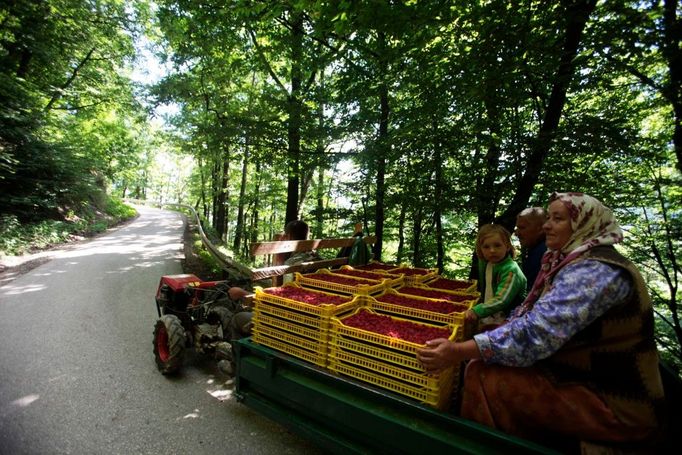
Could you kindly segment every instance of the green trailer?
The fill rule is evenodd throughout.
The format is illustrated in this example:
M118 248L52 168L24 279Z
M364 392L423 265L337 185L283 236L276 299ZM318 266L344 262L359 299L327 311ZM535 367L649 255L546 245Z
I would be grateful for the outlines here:
M309 439L329 453L348 454L389 454L456 453L479 454L539 453L546 454L559 452L506 434L418 403L412 400L363 382L337 375L312 364L255 343L248 337L236 343L236 357L238 373L236 379L236 396L239 401Z
M349 454L420 454L427 453L458 454L507 454L511 453L540 454L561 453L553 449L530 442L435 409L399 395L359 381L334 374L329 371L286 354L255 343L248 337L235 343L235 356L238 368L235 384L236 397L239 401L315 443L328 453ZM661 370L669 411L668 436L656 453L673 453L679 450L674 438L682 427L679 409L682 404L682 384L675 372L662 363ZM603 452L604 447L592 446L593 453L650 453L650 451Z

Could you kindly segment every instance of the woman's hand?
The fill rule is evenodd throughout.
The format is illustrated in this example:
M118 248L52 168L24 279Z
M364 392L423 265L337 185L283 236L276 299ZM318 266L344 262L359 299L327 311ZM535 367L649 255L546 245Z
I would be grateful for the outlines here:
M456 343L443 338L431 340L426 342L426 347L421 349L417 350L417 357L428 374L437 373L457 364L459 360L457 354Z
M431 340L426 342L426 347L417 350L417 358L425 369L427 373L432 374L441 372L452 366L458 367L462 361L481 357L477 345L474 340L469 340L462 342L455 342L442 338Z

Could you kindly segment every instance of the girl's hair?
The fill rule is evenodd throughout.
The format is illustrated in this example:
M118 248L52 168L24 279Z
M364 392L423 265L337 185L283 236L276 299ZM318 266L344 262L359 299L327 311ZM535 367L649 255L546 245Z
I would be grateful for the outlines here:
M513 258L517 255L514 247L511 242L511 235L509 231L501 225L497 224L486 224L481 226L478 232L476 243L476 252L478 257L482 259L484 257L481 248L481 246L484 240L491 235L498 234L507 248L509 255Z

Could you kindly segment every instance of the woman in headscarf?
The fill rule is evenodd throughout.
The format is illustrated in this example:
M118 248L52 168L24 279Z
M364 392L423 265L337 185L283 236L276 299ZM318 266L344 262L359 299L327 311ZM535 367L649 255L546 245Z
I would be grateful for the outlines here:
M655 437L663 415L663 392L654 337L653 309L643 279L633 264L617 252L613 245L622 241L623 235L610 210L593 197L580 193L554 193L551 197L544 229L548 251L544 255L540 272L529 295L502 326L461 343L440 339L430 341L417 355L427 372L440 372L448 366L470 359L465 372L461 416L521 437L546 442L557 436L589 441L616 442L650 441Z

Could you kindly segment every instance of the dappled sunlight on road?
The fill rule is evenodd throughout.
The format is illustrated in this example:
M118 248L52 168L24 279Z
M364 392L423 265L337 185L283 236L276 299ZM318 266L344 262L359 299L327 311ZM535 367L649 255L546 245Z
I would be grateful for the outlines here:
M2 294L7 295L18 295L31 292L36 292L41 291L45 289L44 285L37 284L33 284L25 286L14 286L10 284L2 288Z
M194 411L185 415L181 417L181 419L192 419L200 418L199 411L199 409L194 409ZM176 420L180 420L180 418L176 419Z
M56 274L66 273L69 271L65 270L51 270L48 272L42 272L40 273L34 272L34 276L39 277L45 277L50 276ZM73 266L74 263L69 264Z
M222 402L233 398L234 388L234 379L229 379L221 384L212 377L207 380L208 387L206 391L212 396Z
M39 399L39 395L37 394L31 394L26 396L25 396L13 401L9 404L14 405L20 407L24 407L28 406Z
M14 400L10 402L4 406L0 410L0 415L9 415L14 412L21 408L25 408L29 406L35 402L41 397L37 394L29 394Z
M75 258L97 254L111 254L128 255L137 253L141 253L143 258L156 257L159 253L170 252L174 252L182 248L182 243L178 241L178 233L174 235L159 235L161 234L138 236L114 236L104 239L96 240L76 250L63 252L57 257L64 258Z

